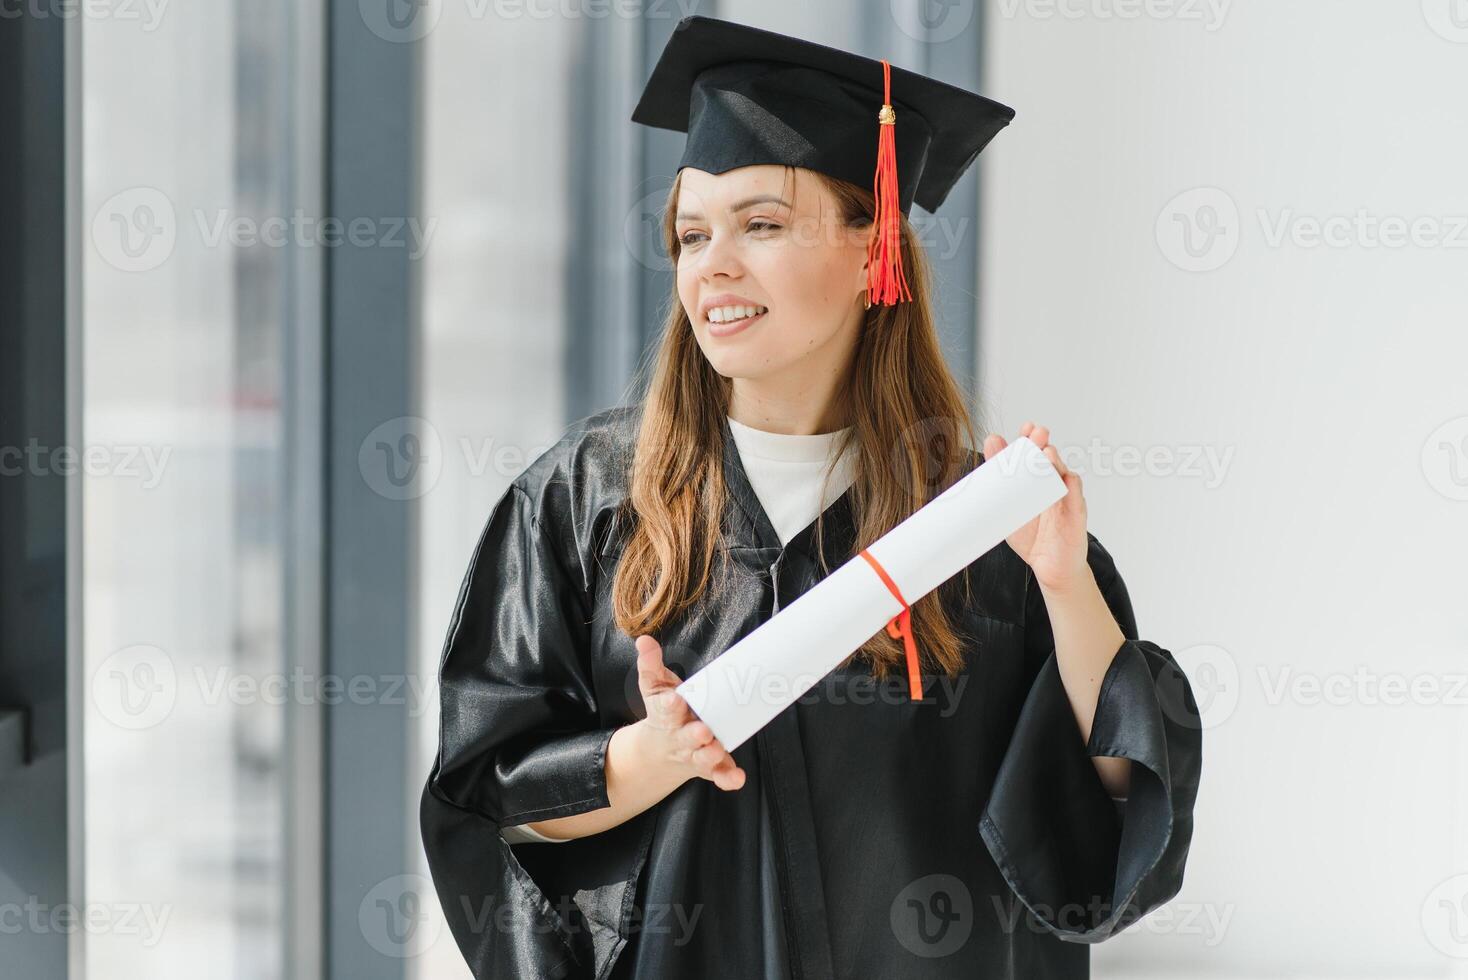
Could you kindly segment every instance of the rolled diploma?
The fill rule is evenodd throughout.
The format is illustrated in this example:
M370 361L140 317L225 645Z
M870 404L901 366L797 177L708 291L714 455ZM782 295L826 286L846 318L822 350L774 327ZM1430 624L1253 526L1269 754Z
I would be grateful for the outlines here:
M901 611L902 605L864 558L857 554L675 688L728 752L735 749L816 684ZM871 544L867 549L886 571L910 605L963 569L1066 494L1066 485L1039 447L1026 437L1019 437Z

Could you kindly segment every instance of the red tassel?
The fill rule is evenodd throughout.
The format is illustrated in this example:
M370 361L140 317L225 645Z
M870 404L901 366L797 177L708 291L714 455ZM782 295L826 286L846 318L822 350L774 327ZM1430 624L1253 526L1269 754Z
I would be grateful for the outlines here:
M901 222L895 148L895 111L891 105L890 84L890 65L884 58L882 62L884 77L884 103L879 113L879 141L877 165L873 188L876 201L873 236L868 249L868 281L866 306L870 308L873 304L892 305L900 301L912 299L902 265L900 241Z

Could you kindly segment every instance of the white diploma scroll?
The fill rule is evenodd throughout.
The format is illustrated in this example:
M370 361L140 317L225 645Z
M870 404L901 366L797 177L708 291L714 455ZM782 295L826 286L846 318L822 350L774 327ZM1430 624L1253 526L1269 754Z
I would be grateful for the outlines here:
M857 554L675 688L728 752L734 750L804 694L902 611L902 605L869 563ZM1019 437L867 547L911 605L952 577L1066 494L1065 484L1040 448L1026 437Z

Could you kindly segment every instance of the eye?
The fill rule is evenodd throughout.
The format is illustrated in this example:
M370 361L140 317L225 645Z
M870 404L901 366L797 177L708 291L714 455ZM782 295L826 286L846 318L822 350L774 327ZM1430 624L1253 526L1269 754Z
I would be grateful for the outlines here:
M752 231L771 231L780 230L781 226L772 222L757 219L750 222L748 228ZM699 243L695 239L705 236L700 232L688 232L678 238L680 245L685 248Z

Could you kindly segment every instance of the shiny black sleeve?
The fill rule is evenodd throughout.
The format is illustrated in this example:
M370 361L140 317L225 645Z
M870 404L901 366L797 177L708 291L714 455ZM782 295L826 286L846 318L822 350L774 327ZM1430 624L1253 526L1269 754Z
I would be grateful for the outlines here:
M541 525L532 499L518 486L509 487L495 505L483 529L459 593L440 666L440 730L438 751L420 801L420 823L428 863L445 916L475 978L592 976L589 964L613 953L625 889L635 881L638 837L631 828L553 845L530 843L514 847L501 836L500 827L609 807L605 773L606 750L616 725L601 725L587 658L589 601L580 578L569 571L564 531ZM540 849L535 861L523 849ZM579 896L580 907L564 896Z
M1201 759L1201 723L1190 684L1170 653L1153 642L1139 639L1130 599L1110 553L1088 532L1088 560L1100 589L1125 638L1104 676L1089 740L1083 741L1059 674L1049 617L1031 572L1027 581L1025 638L1026 656L1041 665L1024 703L980 822L981 836L1012 891L1042 925L1064 940L1092 943L1106 939L1173 897L1180 889L1191 838ZM1111 801L1091 760L1098 755L1131 759L1130 788L1124 803Z

